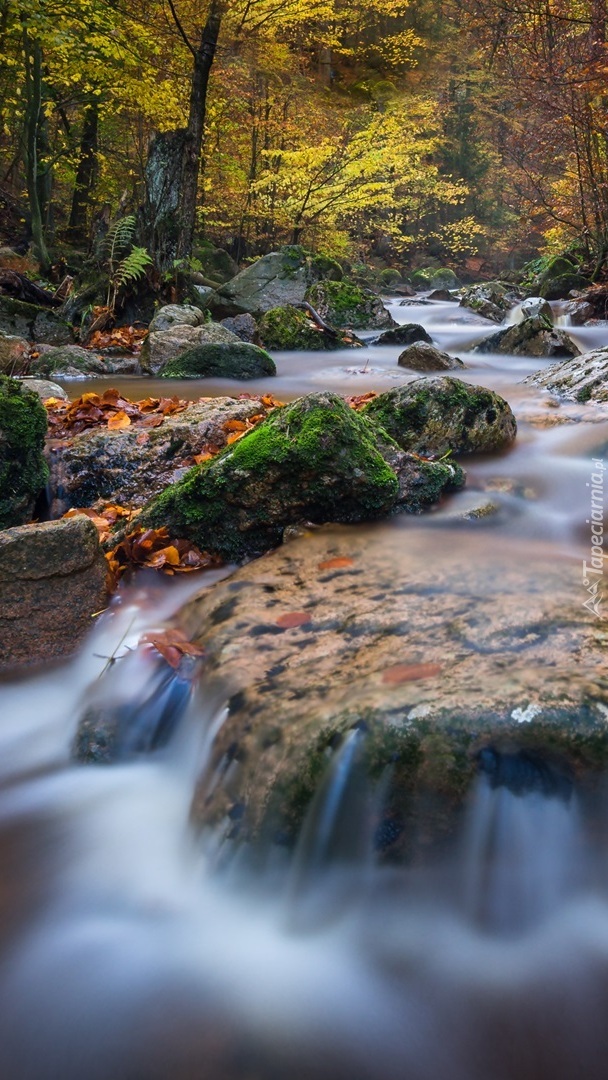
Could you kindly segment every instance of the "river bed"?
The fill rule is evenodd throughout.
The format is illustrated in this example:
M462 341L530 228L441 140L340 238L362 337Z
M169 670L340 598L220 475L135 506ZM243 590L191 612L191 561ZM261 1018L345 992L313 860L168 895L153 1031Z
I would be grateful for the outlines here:
M69 756L79 717L98 690L100 673L147 629L163 623L197 590L230 573L229 569L177 584L142 578L125 592L72 662L0 688L0 846L4 871L0 899L0 1074L4 1080L269 1080L285 1077L338 1080L604 1080L608 1055L608 869L605 782L599 781L593 824L587 820L571 781L560 776L495 784L482 768L453 845L437 864L399 868L379 864L348 795L360 734L356 732L334 753L295 857L274 846L259 865L248 849L227 851L214 830L192 831L188 819L195 784L212 757L213 739L223 723L226 701L216 692L197 700L169 748L149 759L107 767L74 765ZM542 562L567 567L573 593L586 600L582 566L589 549L589 488L595 460L606 458L608 422L593 408L558 403L520 381L546 363L532 358L478 355L466 350L494 326L448 303L400 304L393 299L390 310L399 322L421 322L439 347L462 357L468 368L458 376L496 390L508 399L519 421L517 444L501 456L465 460L468 486L425 516L401 516L371 527L352 528L358 543L370 552L367 575L413 572L430 592L439 566L453 596L480 606L514 572L535 592ZM131 398L171 392L183 397L269 390L282 401L325 387L345 395L379 391L415 376L396 365L399 345L329 353L276 353L277 379L250 383L112 379ZM586 349L608 344L608 328L592 327L573 332ZM146 669L131 668L129 692L145 692ZM478 585L462 590L463 564L479 568ZM491 514L470 521L459 512L492 501ZM72 397L96 385L80 382L67 386Z

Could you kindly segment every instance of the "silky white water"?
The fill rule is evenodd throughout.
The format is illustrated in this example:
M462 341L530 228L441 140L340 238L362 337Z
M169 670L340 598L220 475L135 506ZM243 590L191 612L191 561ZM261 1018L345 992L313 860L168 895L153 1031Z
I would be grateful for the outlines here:
M168 620L193 588L212 585L218 574L161 589L142 578L101 621L79 656L66 666L0 686L0 1075L3 1080L272 1080L288 1076L308 1080L604 1080L608 1067L608 888L607 801L600 779L592 805L579 797L577 777L519 753L480 760L478 779L451 845L439 856L405 868L382 865L369 823L383 798L383 783L369 788L357 766L365 732L356 730L334 751L294 853L272 847L259 853L222 840L225 830L195 830L189 822L194 786L201 773L213 784L213 741L226 715L222 687L200 684L160 746L140 732L123 764L77 766L70 756L77 725L86 708L101 700L133 710L150 695L155 670L146 654L127 655L143 634ZM497 573L513 542L544 550L547 559L577 559L584 549L589 461L608 444L607 423L537 427L525 419L546 409L546 396L518 384L538 360L462 354L469 367L462 377L501 390L519 415L519 439L510 454L466 462L469 494L491 491L500 511L486 529L488 560L495 549ZM399 347L354 352L279 355L273 393L284 398L325 386L350 394L384 388L413 375L395 366ZM455 353L493 327L468 319L454 304L392 308L400 321L424 322L437 344ZM385 526L407 547L409 531L428 544L430 565L445 544L466 550L469 525L456 527L450 517L466 491L421 518L400 517ZM190 393L236 391L232 384L191 387ZM155 710L145 708L136 715L144 728Z

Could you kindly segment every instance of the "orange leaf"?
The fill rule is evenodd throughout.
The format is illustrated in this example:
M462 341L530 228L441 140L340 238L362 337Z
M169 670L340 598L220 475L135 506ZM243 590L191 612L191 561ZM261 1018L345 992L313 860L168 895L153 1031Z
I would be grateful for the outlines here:
M107 424L108 428L113 430L125 428L131 426L131 421L125 410L120 410L109 418Z
M441 672L442 668L440 664L432 663L416 663L412 664L399 664L391 666L384 671L382 677L382 681L387 684L396 685L412 681L416 681L430 678L437 675Z
M247 430L247 424L242 421L236 419L232 419L225 422L222 426L225 431L241 432Z
M347 557L336 557L317 564L319 570L346 568L354 565L354 559Z
M276 619L276 625L284 629L294 628L311 622L311 616L305 612L289 612Z
M153 567L158 567L166 564L172 566L179 565L180 559L179 553L174 545L170 545L149 556L146 560L146 565Z
M193 456L193 460L195 464L201 464L201 463L211 459L214 455L208 452L204 452Z
M241 431L237 431L239 432L234 432L227 437L227 446L239 440L244 436L245 432Z

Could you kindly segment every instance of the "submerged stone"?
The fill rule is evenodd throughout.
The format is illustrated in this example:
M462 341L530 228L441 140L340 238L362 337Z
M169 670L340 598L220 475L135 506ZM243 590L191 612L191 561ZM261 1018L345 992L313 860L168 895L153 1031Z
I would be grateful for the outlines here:
M47 423L47 413L38 396L16 380L0 375L0 530L23 524L31 519L37 497L45 486L48 478L48 471L43 454Z
M432 345L432 338L425 329L421 325L413 323L408 323L393 328L382 333L375 343L379 345L390 345L394 344L405 345L410 345L416 342L425 342Z
M143 511L140 521L147 526L167 526L174 536L189 539L200 547L232 562L262 553L279 544L285 527L303 521L322 523L327 521L358 522L385 516L394 506L399 493L398 479L377 448L378 436L373 426L335 394L327 393L311 394L275 411L268 419L208 463L191 470L184 479L166 489Z
M363 411L369 419L381 425L404 450L425 455L441 455L451 451L455 453L483 453L501 450L513 443L517 428L515 418L507 402L497 394L483 387L469 384L450 376L419 380L393 388L369 402Z
M246 380L276 375L276 366L267 352L257 346L237 340L229 343L203 344L190 349L166 363L159 373L161 378L202 378L213 377Z

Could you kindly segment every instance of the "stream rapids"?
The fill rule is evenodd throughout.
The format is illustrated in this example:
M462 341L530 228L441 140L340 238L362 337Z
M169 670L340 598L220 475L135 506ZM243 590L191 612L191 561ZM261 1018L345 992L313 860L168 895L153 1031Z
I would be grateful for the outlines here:
M452 845L436 859L402 867L381 864L369 827L370 806L383 792L368 789L357 765L364 731L353 731L333 753L293 853L272 844L260 851L224 841L218 829L191 827L190 812L195 786L204 773L213 784L213 745L227 712L222 693L202 686L184 706L170 737L147 753L114 766L75 765L71 752L78 722L107 665L117 698L150 696L147 665L112 663L117 654L169 619L192 594L227 573L215 571L194 580L152 584L143 577L123 591L72 662L0 686L0 1077L4 1080L390 1080L604 1080L608 1072L608 786L600 783L592 817L577 795L576 779L521 752L480 755L478 777ZM397 305L390 308L399 322L421 322L439 348L461 356L470 367L458 376L497 390L518 415L519 437L509 454L467 460L468 487L427 516L397 518L369 532L366 543L383 545L394 559L412 531L432 562L446 551L466 551L469 532L449 516L475 492L491 491L501 510L491 523L469 524L487 537L485 556L501 574L511 554L521 571L526 549L548 560L568 560L585 597L580 567L588 547L588 484L593 461L606 455L608 423L587 409L549 405L547 396L520 381L549 360L472 354L468 350L493 327L453 304ZM322 387L349 394L384 389L413 376L396 365L399 346L334 352L278 354L273 393L284 401ZM179 396L236 392L235 384L209 381L176 385ZM584 350L608 344L608 327L587 327L572 332ZM141 383L120 379L122 393L141 397ZM247 382L250 393L269 387Z

